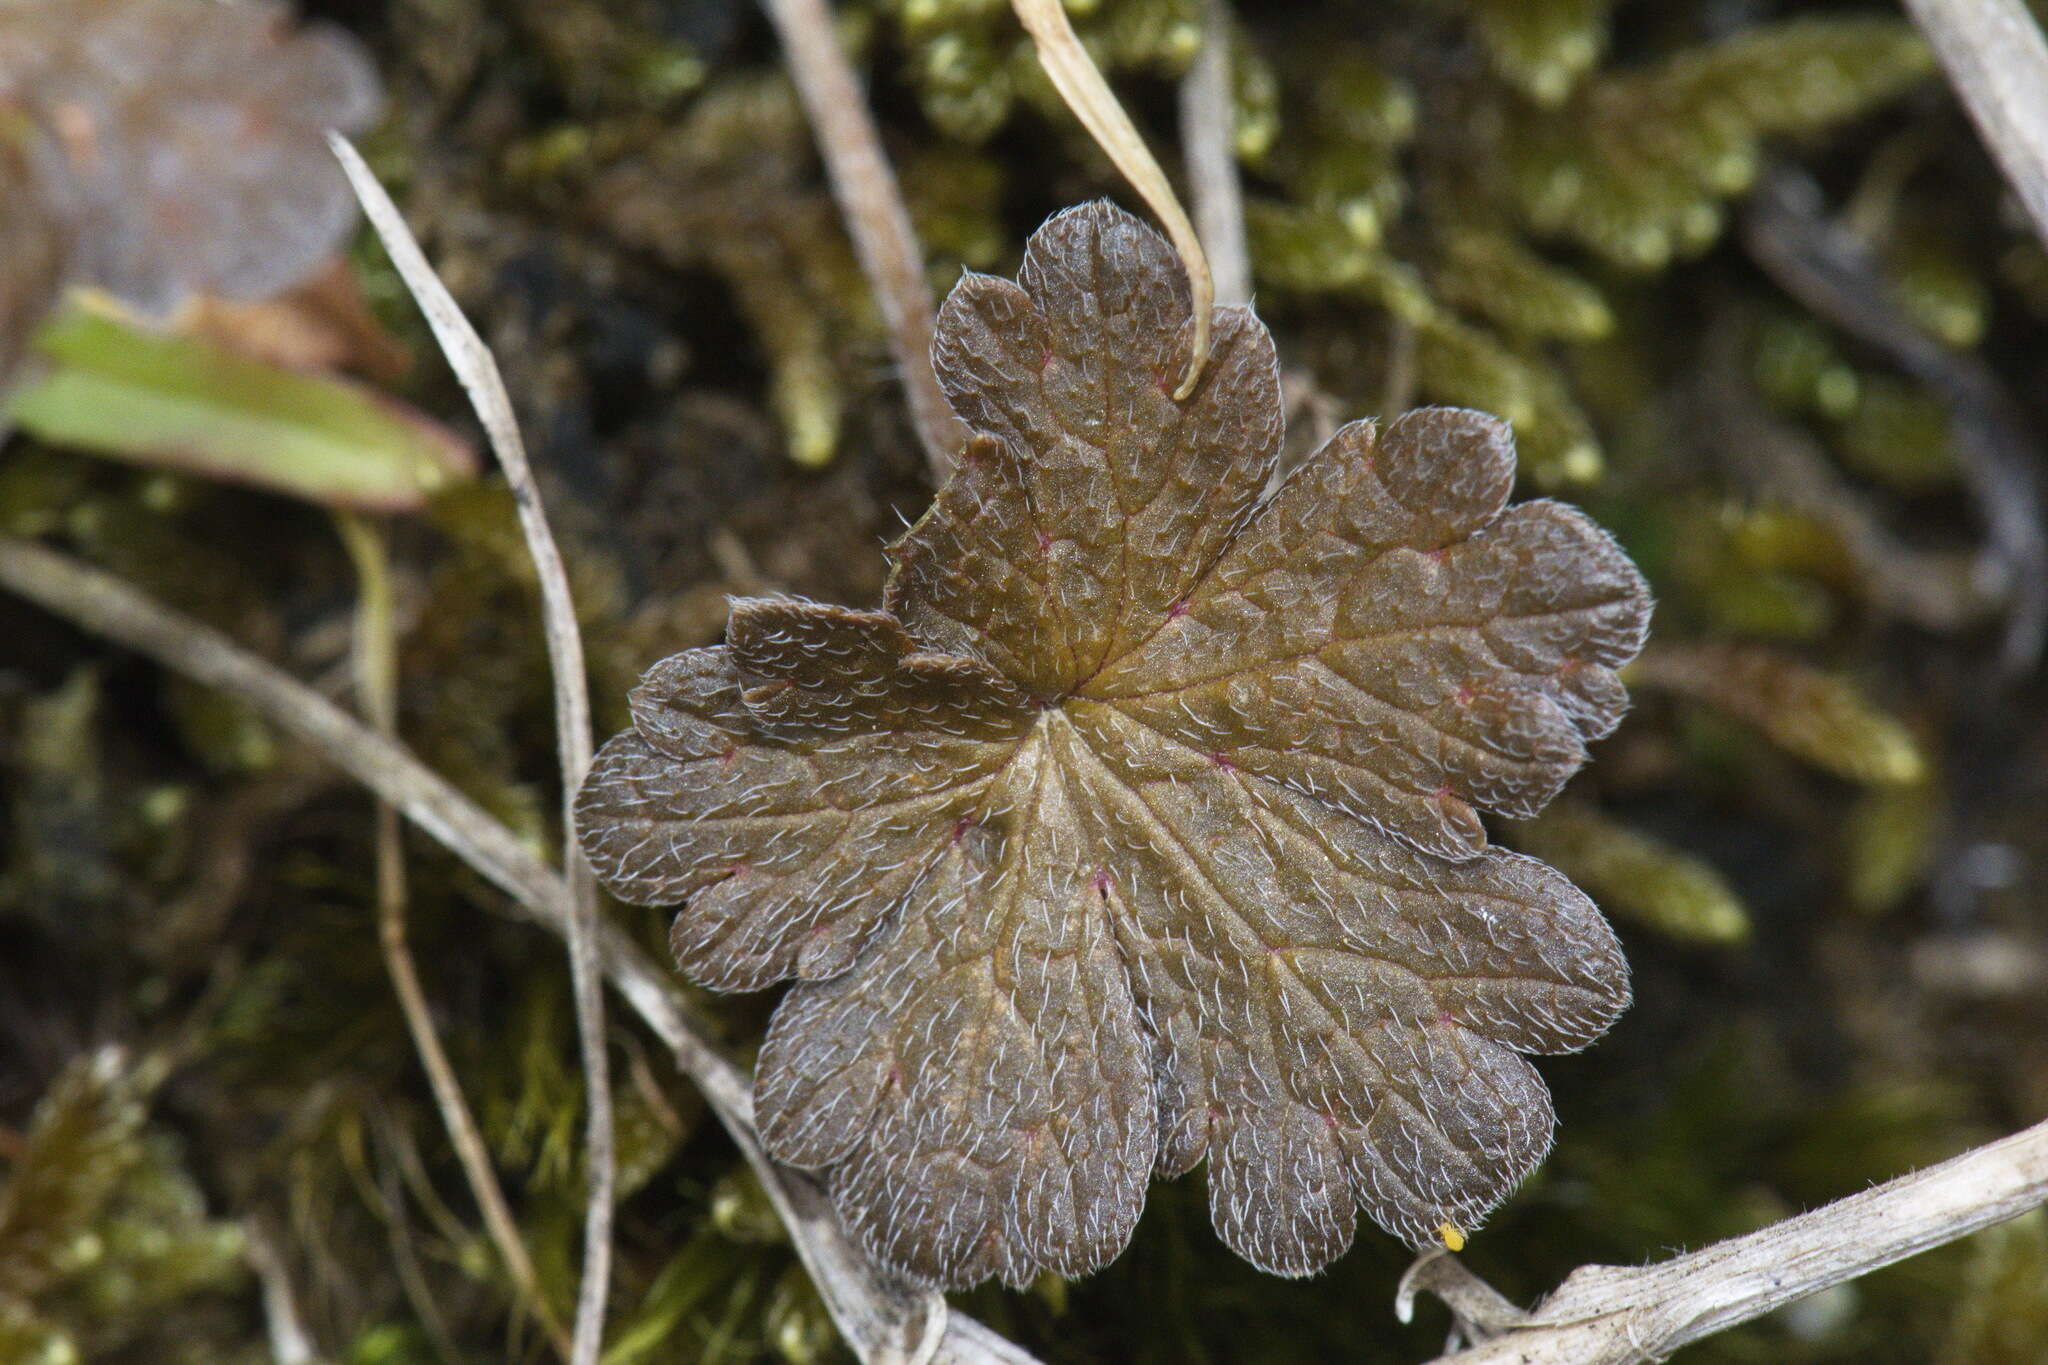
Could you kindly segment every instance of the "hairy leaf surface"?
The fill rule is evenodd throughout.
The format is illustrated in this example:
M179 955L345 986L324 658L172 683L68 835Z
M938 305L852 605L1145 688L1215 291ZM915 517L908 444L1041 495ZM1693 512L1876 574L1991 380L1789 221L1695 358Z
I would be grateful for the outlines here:
M1478 811L1532 814L1555 793L1626 706L1615 671L1640 649L1649 608L1641 578L1608 537L1574 509L1545 501L1507 507L1515 460L1507 426L1475 411L1434 409L1341 430L1270 497L1265 492L1282 431L1271 336L1247 309L1216 310L1216 350L1195 393L1176 403L1191 327L1184 279L1163 240L1118 209L1092 204L1055 217L1032 238L1018 282L968 275L942 308L934 354L943 386L976 435L928 514L898 543L882 611L779 599L735 601L726 643L658 663L633 695L635 726L603 749L578 802L584 844L601 877L626 900L682 907L672 939L684 973L716 989L751 989L793 978L759 1058L756 1113L772 1154L823 1175L846 1222L889 1264L946 1287L1098 1269L1127 1244L1151 1178L1206 1165L1219 1235L1257 1266L1292 1275L1319 1269L1348 1247L1359 1212L1417 1246L1477 1224L1544 1155L1554 1125L1547 1090L1522 1054L1573 1051L1597 1037L1628 1002L1627 965L1590 901L1548 866L1488 845Z

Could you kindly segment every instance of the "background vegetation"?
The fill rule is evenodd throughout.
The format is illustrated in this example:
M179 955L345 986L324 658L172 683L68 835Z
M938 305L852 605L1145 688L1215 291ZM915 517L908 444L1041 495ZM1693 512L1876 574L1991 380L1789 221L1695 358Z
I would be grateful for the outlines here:
M2048 264L1906 22L1887 5L1759 0L1245 0L1232 54L1258 304L1279 337L1298 452L1332 423L1430 401L1485 407L1514 421L1530 491L1579 500L1624 538L1661 597L1635 711L1553 813L1500 835L1565 867L1617 919L1637 972L1637 1005L1589 1055L1545 1063L1563 1121L1556 1154L1467 1251L1474 1269L1525 1302L1586 1260L1634 1261L1757 1226L2048 1114L2048 716L2039 666L2041 424L2048 419ZM370 799L242 709L0 597L0 1361L233 1362L271 1359L260 1277L288 1284L321 1351L351 1365L548 1358L453 1159L377 950ZM880 592L881 544L930 496L873 313L766 26L750 0L344 0L310 6L366 43L389 89L368 153L505 365L570 560L605 734L646 662L717 638L725 594L777 589L862 605ZM359 577L330 506L366 500L270 467L265 492L187 473L130 421L130 464L93 458L119 433L65 427L61 402L0 451L0 534L43 537L130 579L342 695ZM378 518L392 558L401 733L429 762L544 850L558 845L548 676L526 558L502 484L415 430L413 509ZM833 1359L833 1332L739 1160L655 1044L615 1016L622 1189L611 1364ZM942 291L964 266L1008 272L1037 221L1118 182L1046 88L1001 0L857 0L841 8ZM1436 1349L1442 1315L1399 1329L1385 1310L1408 1253L1372 1231L1329 1275L1299 1284L1262 1277L1213 1241L1197 1175L1156 1190L1132 1251L1101 1277L969 1295L973 1311L1051 1361L1417 1361ZM412 835L411 932L429 996L558 1316L572 1303L580 1223L579 1084L565 959L554 941L487 911L496 891ZM2048 1219L2038 1213L1687 1350L1690 1361L2020 1363L2048 1358ZM1193 0L1089 0L1069 6L1158 148L1175 147L1173 84L1199 42ZM374 248L349 263L373 312L307 365L354 373L441 417L465 410L418 323ZM769 1002L707 997L704 1012L744 1051ZM92 369L94 352L67 313L43 335L43 363ZM254 323L185 315L180 336L254 346ZM617 921L658 949L662 915L613 906Z

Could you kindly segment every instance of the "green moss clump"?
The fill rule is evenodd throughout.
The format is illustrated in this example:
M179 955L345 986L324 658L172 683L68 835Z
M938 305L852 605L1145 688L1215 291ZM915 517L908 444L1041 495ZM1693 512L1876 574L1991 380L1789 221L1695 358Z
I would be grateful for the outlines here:
M1750 935L1750 914L1740 898L1711 865L1646 834L1609 819L1594 809L1560 803L1533 820L1514 822L1510 835L1516 847L1558 868L1592 895L1605 911L1638 921L1677 940L1708 944L1739 943Z

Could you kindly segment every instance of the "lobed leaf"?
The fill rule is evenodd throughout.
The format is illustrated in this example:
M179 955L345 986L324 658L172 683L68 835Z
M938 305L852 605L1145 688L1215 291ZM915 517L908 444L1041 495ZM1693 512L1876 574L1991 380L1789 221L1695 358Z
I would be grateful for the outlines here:
M1534 813L1618 720L1627 700L1614 672L1641 647L1649 606L1641 579L1615 544L1578 512L1548 501L1505 507L1515 474L1509 429L1484 414L1441 408L1345 429L1265 497L1282 429L1271 337L1246 309L1216 310L1216 350L1197 389L1175 402L1191 330L1186 289L1167 246L1134 218L1099 203L1058 215L1033 237L1017 283L967 276L942 309L934 358L947 395L976 435L928 514L899 542L880 612L777 599L735 601L726 644L658 663L633 695L634 728L606 745L578 799L578 821L594 868L625 899L684 907L673 934L680 966L696 981L735 990L793 978L760 1055L755 1096L763 1140L777 1159L822 1173L847 1224L890 1265L947 1287L1098 1269L1127 1243L1150 1179L1207 1163L1213 1221L1228 1244L1266 1270L1306 1274L1342 1253L1360 1212L1418 1246L1475 1225L1544 1155L1553 1125L1547 1090L1522 1055L1586 1046L1628 1002L1627 970L1614 935L1586 897L1544 864L1488 846L1477 812Z

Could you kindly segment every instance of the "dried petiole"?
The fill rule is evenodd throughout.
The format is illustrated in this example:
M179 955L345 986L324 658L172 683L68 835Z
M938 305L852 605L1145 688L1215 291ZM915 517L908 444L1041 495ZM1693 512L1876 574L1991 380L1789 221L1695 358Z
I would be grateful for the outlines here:
M1186 271L1193 300L1193 339L1185 375L1174 392L1175 401L1187 401L1199 381L1211 349L1211 314L1215 301L1215 285L1201 240L1165 173L1075 33L1060 0L1012 0L1016 14L1032 38L1041 65L1068 106L1165 227Z

